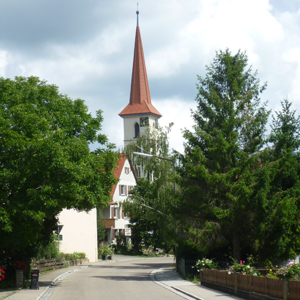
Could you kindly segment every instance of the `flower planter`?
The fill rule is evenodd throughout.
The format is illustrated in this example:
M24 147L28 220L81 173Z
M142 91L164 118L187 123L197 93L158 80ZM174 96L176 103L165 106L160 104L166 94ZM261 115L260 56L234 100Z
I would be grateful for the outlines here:
M16 287L19 288L23 288L23 275L24 271L22 270L16 270Z
M107 260L107 255L102 255L102 260Z

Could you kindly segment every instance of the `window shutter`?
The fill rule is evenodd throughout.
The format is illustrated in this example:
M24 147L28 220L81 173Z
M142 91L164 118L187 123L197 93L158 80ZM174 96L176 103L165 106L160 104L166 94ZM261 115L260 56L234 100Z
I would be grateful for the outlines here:
M119 195L123 194L122 193L122 188L121 187L123 186L119 185Z
M125 194L127 197L127 186L125 186Z
M121 215L120 208L119 206L118 213L118 217L120 220L120 213Z
M114 207L112 205L111 209L111 213L113 219L114 217Z

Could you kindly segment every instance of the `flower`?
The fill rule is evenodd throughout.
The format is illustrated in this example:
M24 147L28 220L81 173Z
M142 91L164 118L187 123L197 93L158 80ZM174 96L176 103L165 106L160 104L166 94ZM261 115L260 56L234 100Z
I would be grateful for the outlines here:
M300 267L299 263L290 262L285 266L277 270L276 275L277 277L282 279L287 278L287 279L300 278Z
M4 277L5 272L1 267L0 265L0 280L1 282L4 278L5 280L5 275Z
M244 275L248 274L251 275L255 273L256 276L261 274L257 271L254 271L255 268L249 265L250 264L246 265L245 262L245 261L240 260L240 263L237 263L233 258L233 265L230 267L229 272L239 272Z
M15 269L18 270L22 270L27 271L28 269L28 268L27 264L24 263L20 261L17 261L14 265Z
M201 259L203 260L198 260L195 266L193 266L193 268L197 268L198 273L199 272L205 269L213 269L217 267L217 264L212 261L212 260L205 258Z

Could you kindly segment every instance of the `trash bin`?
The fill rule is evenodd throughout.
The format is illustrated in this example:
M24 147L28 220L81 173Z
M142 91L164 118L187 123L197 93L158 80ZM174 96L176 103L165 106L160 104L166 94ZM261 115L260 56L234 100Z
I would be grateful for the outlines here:
M39 289L39 270L31 270L31 282L30 289Z

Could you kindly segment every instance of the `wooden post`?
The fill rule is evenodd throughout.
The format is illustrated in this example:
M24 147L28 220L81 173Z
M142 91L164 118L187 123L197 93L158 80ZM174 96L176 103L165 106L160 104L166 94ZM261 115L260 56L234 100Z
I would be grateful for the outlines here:
M235 280L234 294L237 294L238 284L238 274L236 273L234 273L235 279Z
M289 298L289 280L287 279L282 279L284 280L283 285L283 300L288 300Z
M23 270L16 270L16 287L19 288L23 288Z

